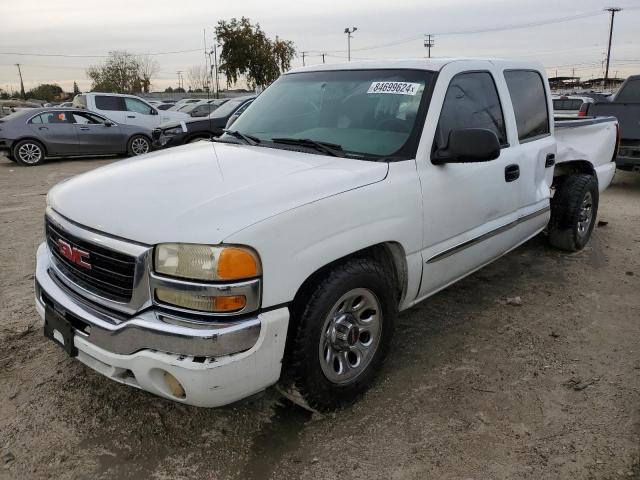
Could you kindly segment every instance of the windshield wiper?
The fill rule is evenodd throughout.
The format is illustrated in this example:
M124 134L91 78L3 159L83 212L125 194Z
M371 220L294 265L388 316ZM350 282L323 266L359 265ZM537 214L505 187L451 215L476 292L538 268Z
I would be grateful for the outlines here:
M245 134L236 130L231 130L223 129L224 133L226 133L236 138L240 139L244 141L249 145L254 146L261 142L260 139L252 135Z
M332 143L303 138L272 138L271 140L275 143L279 143L291 145L296 145L313 148L329 155L337 157L345 157L345 154L341 145Z

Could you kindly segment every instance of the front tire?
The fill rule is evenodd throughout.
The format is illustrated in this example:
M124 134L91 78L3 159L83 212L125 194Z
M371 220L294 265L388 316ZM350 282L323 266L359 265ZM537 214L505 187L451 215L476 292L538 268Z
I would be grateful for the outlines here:
M40 142L33 140L21 140L13 147L13 156L18 164L25 166L34 166L42 164L45 159L45 150L43 146Z
M554 196L551 201L551 217L548 230L550 244L559 249L572 252L579 251L588 243L594 227L598 209L599 195L597 181L594 176L586 174L573 174L559 179Z
M148 153L151 149L151 142L148 138L143 135L135 135L129 139L128 145L127 152L129 156L135 156L142 155Z
M353 402L371 386L390 347L397 310L396 290L389 280L395 276L372 258L355 258L347 261L317 279L296 300L292 307L292 329L288 339L285 377L302 396L310 408L320 411L329 411Z

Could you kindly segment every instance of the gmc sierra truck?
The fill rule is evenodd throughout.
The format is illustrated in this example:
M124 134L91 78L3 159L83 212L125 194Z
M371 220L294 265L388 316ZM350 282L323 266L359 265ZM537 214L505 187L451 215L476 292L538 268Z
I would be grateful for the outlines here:
M46 240L37 251L36 308L44 320L44 334L63 347L69 355L111 379L186 404L209 407L231 403L280 382L280 388L315 410L327 411L352 401L370 386L389 348L397 314L502 256L547 228L550 244L569 252L584 248L595 226L599 195L609 184L615 172L617 121L610 118L588 118L554 122L548 85L542 65L505 60L431 59L314 66L290 71L268 87L221 138L125 160L64 181L49 192L45 217Z

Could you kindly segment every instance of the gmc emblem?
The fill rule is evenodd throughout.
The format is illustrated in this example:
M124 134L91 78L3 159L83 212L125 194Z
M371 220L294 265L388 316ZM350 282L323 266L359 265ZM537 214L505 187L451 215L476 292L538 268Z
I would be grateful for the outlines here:
M57 244L58 250L61 255L73 263L82 267L89 270L93 267L85 260L88 260L90 255L89 252L84 251L72 246L67 242L61 239L58 239Z

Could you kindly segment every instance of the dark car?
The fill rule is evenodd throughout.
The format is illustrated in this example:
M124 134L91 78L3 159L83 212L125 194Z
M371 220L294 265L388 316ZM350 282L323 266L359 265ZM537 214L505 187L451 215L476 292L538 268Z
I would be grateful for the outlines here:
M151 148L151 131L144 127L118 124L101 115L83 110L71 108L39 108L22 111L0 119L0 153L23 165L39 165L48 157L61 157L116 154L127 154L133 156L147 153Z
M251 103L257 97L253 96L244 96L230 99L218 108L207 117L179 122L167 124L153 130L153 146L156 148L166 148L220 136L223 132L230 117L240 115Z

